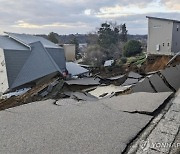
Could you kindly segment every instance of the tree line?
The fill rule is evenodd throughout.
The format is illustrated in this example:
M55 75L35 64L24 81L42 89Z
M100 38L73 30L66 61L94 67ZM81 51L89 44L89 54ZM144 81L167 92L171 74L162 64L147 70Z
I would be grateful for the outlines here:
M115 60L120 58L125 59L124 57L134 56L142 51L141 43L139 41L135 40L128 40L128 31L125 23L119 25L115 22L116 23L109 22L105 22L101 24L101 25L95 33L91 33L87 35L86 41L88 44L88 46L83 56L83 58L86 63L99 66L103 64L105 60L113 59ZM78 40L74 34L72 38L68 43L75 44L76 48L76 55L78 55L79 51L79 44ZM49 40L55 43L59 43L57 38L56 33L51 32L48 36Z

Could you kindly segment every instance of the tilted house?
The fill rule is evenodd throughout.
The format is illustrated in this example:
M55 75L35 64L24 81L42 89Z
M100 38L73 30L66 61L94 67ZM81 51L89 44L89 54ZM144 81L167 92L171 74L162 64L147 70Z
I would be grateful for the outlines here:
M147 52L148 54L152 54L167 55L173 55L180 51L180 21L168 19L161 18L151 17L148 16L148 35Z
M13 89L32 82L47 76L52 76L58 73L62 73L66 71L66 66L64 50L60 47L49 41L41 37L30 35L24 34L6 33L7 35L0 36L0 93L4 92L8 89Z

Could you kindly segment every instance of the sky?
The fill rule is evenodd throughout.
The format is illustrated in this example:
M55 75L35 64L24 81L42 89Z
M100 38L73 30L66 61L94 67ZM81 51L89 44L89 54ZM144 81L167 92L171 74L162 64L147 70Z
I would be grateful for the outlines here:
M98 27L100 27L101 23L110 21L119 24L126 23L127 29L129 34L147 34L147 20L146 16L150 16L180 20L180 0L118 0L0 0L0 33L1 35L4 31L9 32L23 33L34 34L47 34L50 32L55 32L61 35L68 34L77 34L75 33L84 34L96 32Z

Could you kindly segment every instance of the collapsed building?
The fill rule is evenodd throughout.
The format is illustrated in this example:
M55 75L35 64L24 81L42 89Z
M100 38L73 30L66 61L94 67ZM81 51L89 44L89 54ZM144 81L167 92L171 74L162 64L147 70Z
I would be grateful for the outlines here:
M13 89L23 85L23 86L32 82L36 83L40 78L45 77L54 76L59 73L62 74L66 71L66 66L64 50L60 47L49 41L41 37L31 35L23 34L9 33L5 35L0 36L0 89L0 93L3 93L9 89Z

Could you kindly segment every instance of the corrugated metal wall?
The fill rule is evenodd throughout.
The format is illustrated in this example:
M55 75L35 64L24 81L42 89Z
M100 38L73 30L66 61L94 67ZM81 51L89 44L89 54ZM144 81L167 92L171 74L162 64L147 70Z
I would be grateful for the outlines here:
M14 81L19 73L21 69L26 61L30 54L30 51L26 50L5 50L4 52L6 64L8 78L9 86L11 86Z
M64 50L65 49L57 48L46 48L46 49L49 53L53 59L62 71L65 71L66 67L65 55Z

